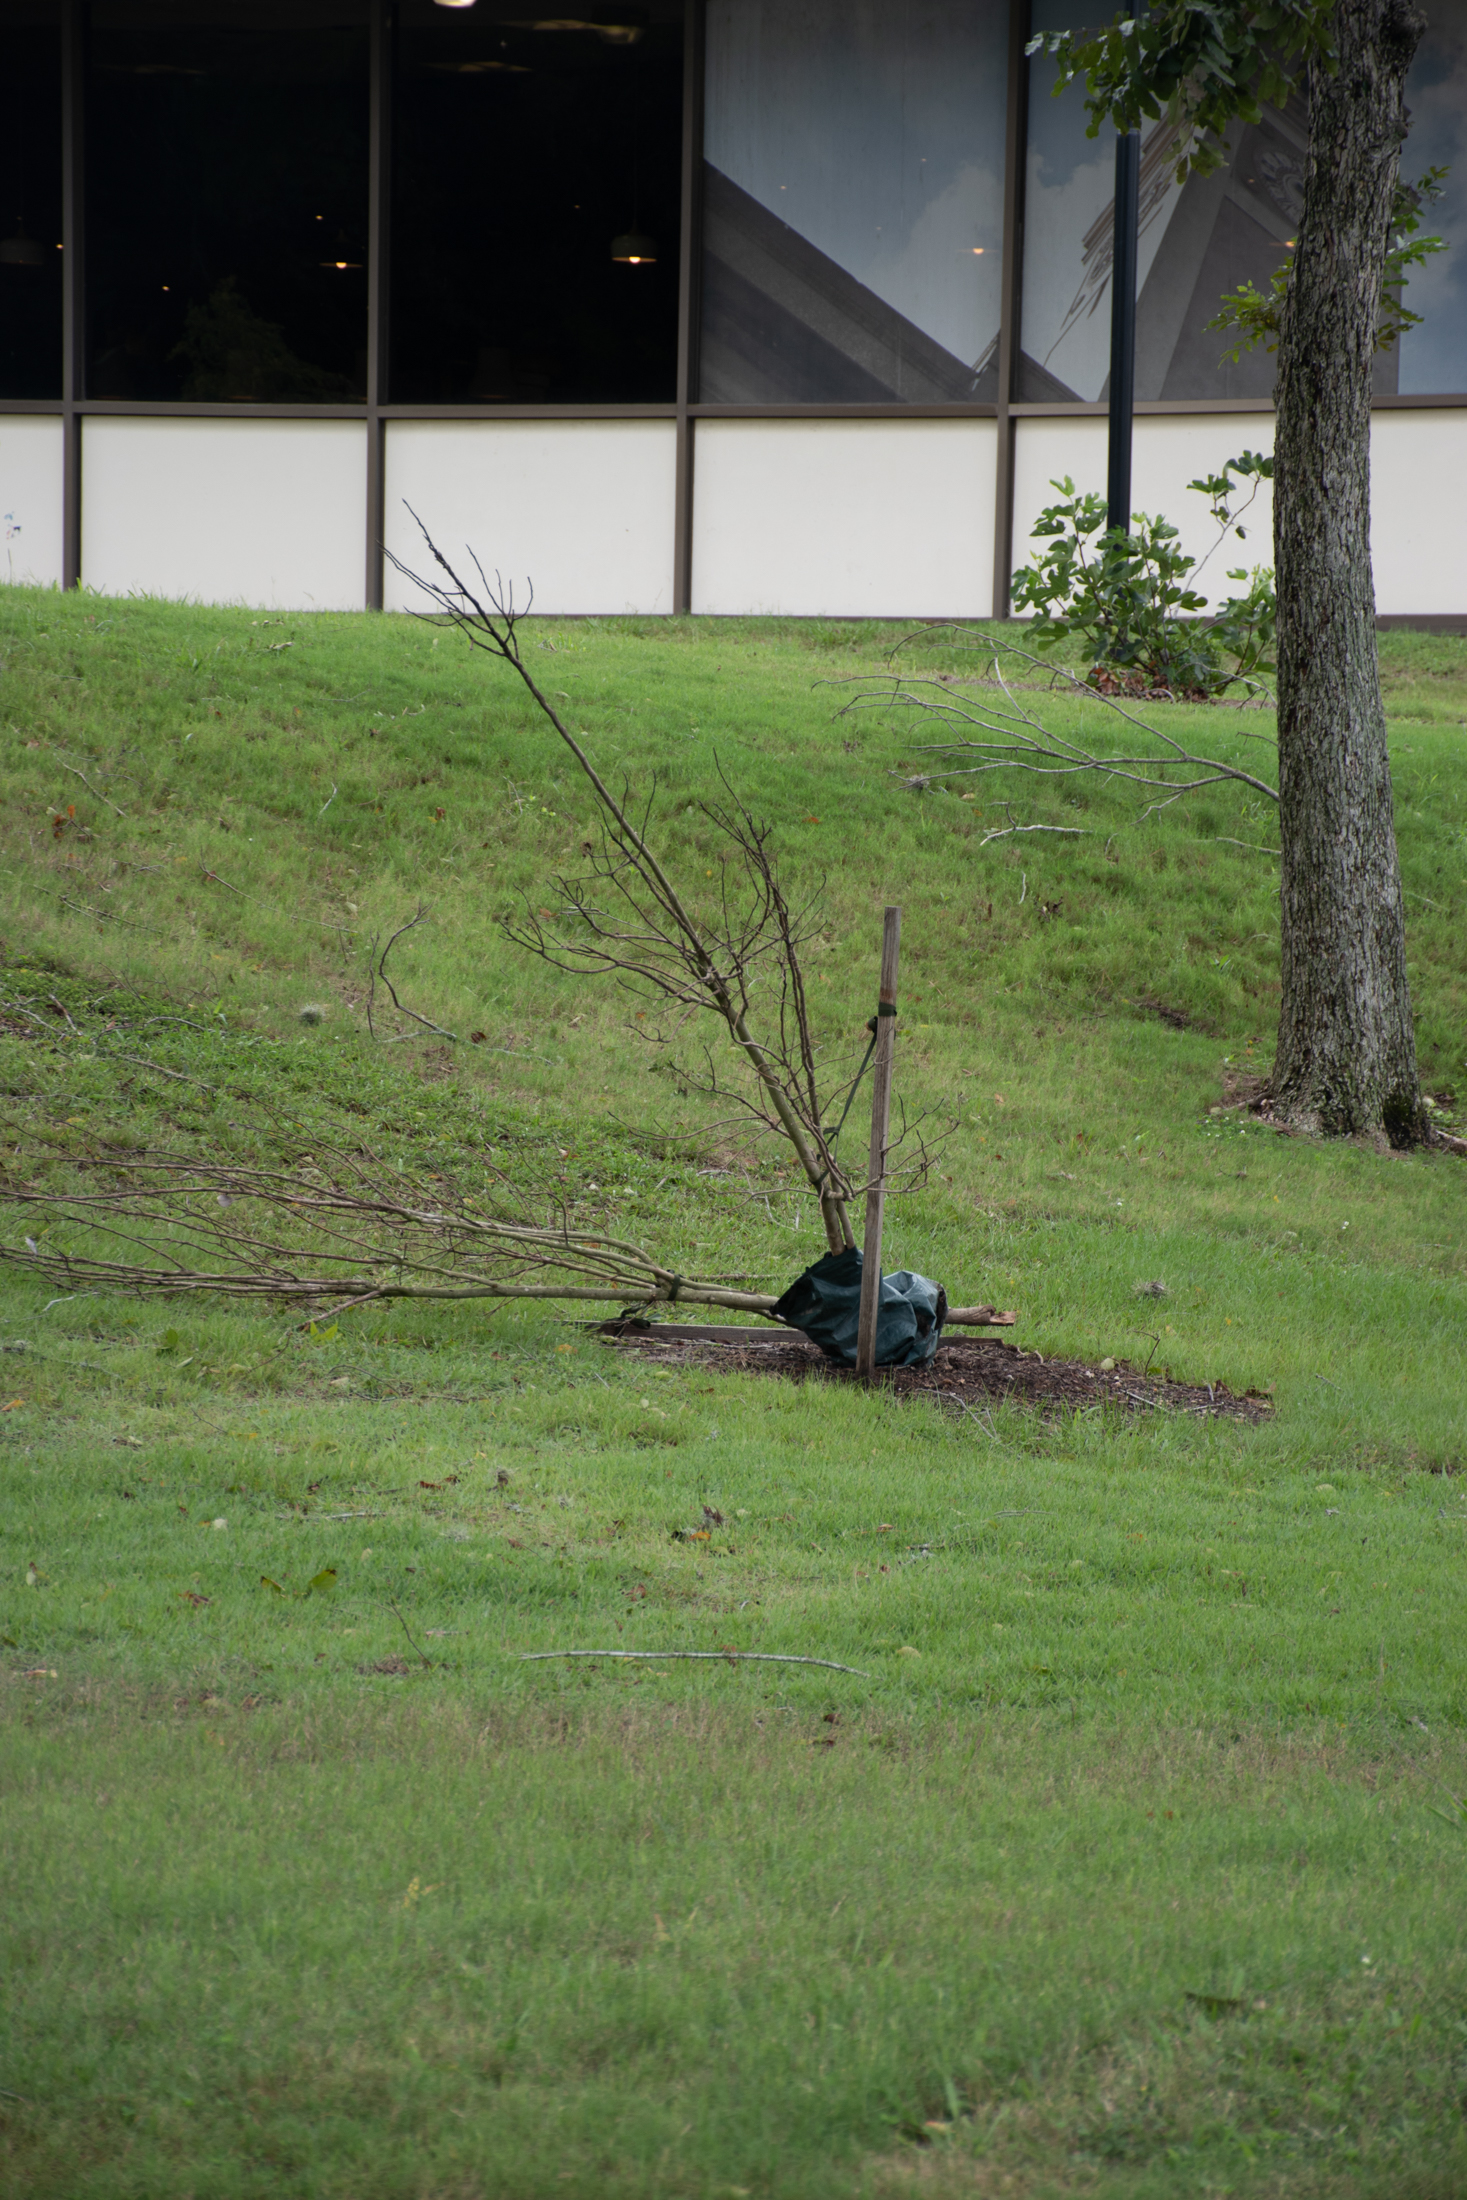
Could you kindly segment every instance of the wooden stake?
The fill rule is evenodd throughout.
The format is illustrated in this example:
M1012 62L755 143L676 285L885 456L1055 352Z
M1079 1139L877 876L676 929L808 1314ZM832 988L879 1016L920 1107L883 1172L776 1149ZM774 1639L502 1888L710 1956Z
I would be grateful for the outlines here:
M874 1377L884 1211L884 1195L894 1046L900 935L900 907L888 906L885 910L876 1039L873 1063L872 1114L856 1371L858 1379L870 1382Z

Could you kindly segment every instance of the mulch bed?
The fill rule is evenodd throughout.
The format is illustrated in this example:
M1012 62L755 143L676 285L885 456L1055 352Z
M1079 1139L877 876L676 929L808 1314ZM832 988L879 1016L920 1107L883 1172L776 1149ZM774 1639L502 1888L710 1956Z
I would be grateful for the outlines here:
M881 1382L898 1397L930 1397L975 1411L1009 1399L1049 1415L1107 1405L1131 1417L1145 1411L1175 1412L1259 1423L1273 1414L1272 1401L1256 1393L1236 1394L1223 1384L1192 1385L1141 1372L1123 1360L1108 1371L1082 1362L1045 1357L1015 1345L988 1338L944 1339L928 1367L881 1370ZM830 1363L815 1346L791 1343L744 1346L682 1341L659 1342L644 1334L605 1340L615 1349L662 1364L693 1363L781 1378L788 1381L854 1382L854 1371Z

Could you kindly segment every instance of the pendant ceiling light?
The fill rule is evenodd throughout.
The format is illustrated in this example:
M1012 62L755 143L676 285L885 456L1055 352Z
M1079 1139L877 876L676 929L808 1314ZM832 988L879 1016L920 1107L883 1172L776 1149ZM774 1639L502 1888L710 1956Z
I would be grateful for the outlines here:
M0 264L24 266L37 266L45 263L48 256L44 245L26 235L23 218L17 217L15 235L0 240Z
M339 231L334 256L319 263L321 267L340 271L359 270L363 264L352 259L349 255L350 249L347 243L344 231Z
M507 19L506 27L541 32L589 32L597 36L604 44L627 46L639 43L648 26L647 10L640 8L607 7L591 9L580 15ZM466 0L439 0L439 4L463 5Z
M657 250L655 239L634 229L614 238L611 243L610 254L613 261L629 265L656 264Z

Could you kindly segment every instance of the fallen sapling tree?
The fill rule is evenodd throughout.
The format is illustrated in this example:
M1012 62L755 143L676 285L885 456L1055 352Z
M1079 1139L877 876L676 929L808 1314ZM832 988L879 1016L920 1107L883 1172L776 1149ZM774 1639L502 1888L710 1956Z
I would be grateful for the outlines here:
M770 1316L778 1297L747 1288L753 1277L685 1274L640 1244L578 1228L569 1213L535 1222L498 1171L471 1192L438 1180L411 1184L352 1153L320 1150L314 1156L290 1169L267 1169L172 1153L109 1156L89 1166L96 1186L67 1195L16 1186L12 1201L46 1211L49 1226L0 1256L68 1290L119 1287L176 1294L207 1293L311 1305L330 1298L338 1312L384 1300L550 1299L639 1307L695 1303ZM476 589L455 572L423 530L442 579L412 575L450 625L516 675L573 757L595 799L600 830L587 876L553 881L564 915L557 925L530 906L505 929L520 945L558 969L608 977L640 996L722 1027L723 1051L704 1046L701 1070L679 1063L682 1087L711 1093L788 1146L818 1201L829 1255L855 1255L850 1206L871 1189L840 1160L840 1134L865 1065L828 1083L800 960L814 905L789 900L773 857L770 832L724 781L724 799L701 806L723 847L714 892L698 900L678 886L650 837L655 788L640 804L609 787L525 664L512 591L489 585L475 560ZM899 1185L892 1187L883 1148L881 1178L886 1190L921 1184L931 1161L917 1124ZM62 1231L80 1227L136 1248L123 1259L62 1243ZM953 1309L945 1318L979 1327L996 1321L992 1308ZM386 957L408 924L372 954L374 976L391 992ZM393 1003L428 1029L454 1035L400 1003Z

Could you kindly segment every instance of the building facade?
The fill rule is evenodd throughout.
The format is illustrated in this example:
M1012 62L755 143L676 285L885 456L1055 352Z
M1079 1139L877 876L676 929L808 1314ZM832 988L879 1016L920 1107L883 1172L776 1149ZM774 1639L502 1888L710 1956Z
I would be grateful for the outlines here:
M1072 19L1062 0L618 0L552 16L510 0L0 0L0 503L8 579L286 608L397 607L410 600L381 548L416 555L411 506L446 545L468 544L556 612L999 617L1053 476L1104 489L1114 138L1088 139L1080 88L1054 99L1052 64L1024 58L1029 35ZM1272 440L1270 356L1228 364L1211 319L1223 293L1284 263L1300 208L1305 118L1293 104L1235 130L1225 167L1177 186L1158 129L1142 143L1134 506L1167 512L1200 555L1212 532L1189 480ZM1419 324L1377 362L1372 541L1381 614L1413 624L1467 626L1467 0L1426 0L1431 24L1412 73L1405 177L1448 171L1427 223L1450 247L1410 277ZM1266 560L1270 517L1261 498L1249 534Z

